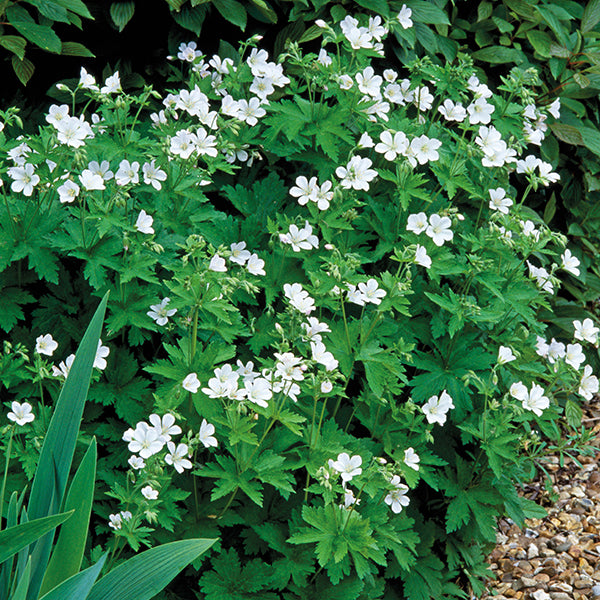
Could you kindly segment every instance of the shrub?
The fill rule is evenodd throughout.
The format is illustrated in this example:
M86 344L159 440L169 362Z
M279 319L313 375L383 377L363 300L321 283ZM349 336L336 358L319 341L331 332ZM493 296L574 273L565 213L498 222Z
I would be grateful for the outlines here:
M90 286L97 295L110 290L106 345L100 342L97 367L104 372L89 393L95 405L85 425L113 445L99 473L111 495L133 518L98 525L97 533L115 535L115 548L132 547L196 534L221 537L219 550L201 570L199 587L206 598L286 597L417 598L465 597L464 584L481 591L485 552L495 541L494 520L504 513L520 524L541 509L516 493L515 486L531 477L546 445L540 437L560 438L557 416L565 413L572 428L581 427L580 401L599 389L583 347L599 343L592 320L572 322L566 343L545 339L546 325L538 316L556 294L560 269L578 275L579 262L525 201L559 180L551 165L529 153L527 136L543 134L543 120L557 117L560 104L536 105L536 72L514 68L495 92L480 80L468 55L442 67L425 58L412 62L406 74L385 68L386 33L411 31L412 13L406 6L391 18L352 16L332 25L318 21L319 53L303 52L296 43L274 64L252 37L231 57L204 57L193 43L181 45L174 77L184 84L164 97L149 88L137 96L122 93L117 72L100 85L84 71L70 105L52 106L39 135L1 140L14 165L4 169L1 260L4 289L0 325L27 347L34 337L17 325L29 303L42 299L26 325L40 339L34 365L41 391L52 380L43 334L56 326L56 305L64 304L76 316L71 290ZM6 382L29 355L24 346L4 358ZM53 369L58 380L69 371L69 358ZM13 389L16 398L32 392L24 381ZM89 99L82 114L72 108L81 97ZM115 509L113 502L99 510L104 519ZM68 334L57 347L69 347Z

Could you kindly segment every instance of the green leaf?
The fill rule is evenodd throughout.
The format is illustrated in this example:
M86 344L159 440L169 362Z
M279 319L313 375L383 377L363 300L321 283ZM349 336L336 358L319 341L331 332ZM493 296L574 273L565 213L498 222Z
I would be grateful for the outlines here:
M252 4L258 9L261 14L265 17L272 23L277 23L277 14L269 4L263 0L251 0Z
M175 21L182 27L191 31L199 36L201 32L202 26L208 9L206 3L195 7L191 7L186 4L179 12L171 13Z
M80 344L70 371L59 396L42 448L29 499L28 512L30 518L35 519L48 515L52 509L53 501L61 507L70 470L84 407L89 387L93 364L96 354L108 298L108 292L102 300L93 317ZM46 537L40 544L37 564L34 567L30 595L37 595L43 578L50 552L51 538Z
M137 555L118 566L103 577L94 585L86 600L149 600L165 588L164 587L189 564L212 546L218 540L214 539L190 539L168 543L141 553Z
M52 530L65 521L72 515L72 511L62 513L28 521L8 528L0 532L0 564Z
M236 0L213 0L214 5L222 16L228 21L237 26L243 31L245 30L247 22L247 14L245 6Z
M97 453L95 437L93 438L70 485L65 504L65 510L76 510L71 519L62 527L45 574L40 591L41 595L53 589L66 579L78 573L80 568L86 543L93 500L95 482Z
M477 51L472 54L474 59L494 64L509 63L521 64L524 60L524 57L522 53L515 49L502 46L489 46Z
M19 60L17 56L13 56L11 62L15 73L23 85L26 85L33 74L35 68L32 62L28 58L23 58L23 60Z
M26 566L24 570L17 586L10 600L26 600L26 597L30 581L31 573L31 556L29 556L27 562Z
M546 6L535 5L535 10L541 15L543 19L554 33L559 41L565 46L569 46L569 32L568 30L557 16Z
M594 29L594 28L600 21L600 0L590 0L587 4L585 8L581 22L581 33L585 34L586 33Z
M554 123L549 125L553 134L561 141L573 145L584 145L583 137L580 131L574 126L561 123Z
M70 23L66 9L57 3L49 0L28 0L28 3L34 5L38 10L41 15L53 21L65 23Z
M525 518L530 518L542 519L548 516L547 510L542 507L533 501L522 497L520 499L521 505Z
M583 416L583 412L580 404L569 399L566 403L565 408L565 415L568 423L572 428L577 430L581 427L581 423Z
M105 553L96 564L68 578L59 585L43 596L40 600L85 600L90 592L99 575L106 560L107 554Z
M23 60L25 53L26 43L27 43L25 39L19 36L9 35L4 36L0 37L0 45L12 52L21 60Z
M12 26L28 40L43 49L54 53L59 54L61 49L61 41L54 31L48 26L40 25L36 24L26 10L19 6L11 6L6 11L6 17L10 25Z
M64 7L68 10L80 16L93 20L94 18L89 11L85 3L81 0L53 0L53 2L60 5Z
M135 3L133 0L129 0L124 2L114 2L111 4L109 12L114 23L118 28L119 32L121 32L134 15L135 11Z
M441 24L450 25L450 22L446 13L437 6L434 2L430 2L423 0L406 0L405 5L412 10L412 18L414 22L421 23L439 25Z
M577 128L581 134L585 147L600 157L600 132L596 129L590 127L581 126L577 127Z
M88 49L84 45L77 42L62 42L61 55L70 56L95 57L95 55Z

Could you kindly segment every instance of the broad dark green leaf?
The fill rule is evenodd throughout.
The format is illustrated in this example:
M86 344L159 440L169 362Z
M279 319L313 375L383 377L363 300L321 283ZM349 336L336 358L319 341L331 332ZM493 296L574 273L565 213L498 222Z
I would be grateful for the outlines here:
M244 5L236 0L213 0L213 5L226 20L239 27L243 31L245 30L247 22L247 13Z
M118 28L119 32L121 32L134 15L135 11L135 2L132 0L122 2L114 2L111 4L109 12L114 23Z
M509 63L521 64L524 60L522 53L515 49L502 46L489 46L473 53L472 55L474 59L494 64Z
M22 83L26 85L29 80L32 76L35 68L32 62L28 58L23 58L23 60L19 60L18 56L13 56L11 60L14 72Z
M43 49L55 53L60 53L61 47L61 41L51 27L35 23L27 11L19 6L11 6L6 11L7 22L29 41Z
M446 13L437 6L434 2L430 2L423 0L406 0L405 5L412 10L412 20L417 23L434 24L441 24L450 25L450 22Z
M23 60L25 54L25 50L27 42L23 37L11 35L7 35L0 37L0 45L12 52L20 59L18 60Z
M581 22L581 32L585 34L586 33L594 29L596 25L600 22L600 0L590 0L587 4L585 8Z
M84 2L81 0L53 0L53 2L62 6L68 10L82 17L90 19L94 19Z
M61 55L70 56L95 57L95 55L88 49L84 45L77 42L62 42Z

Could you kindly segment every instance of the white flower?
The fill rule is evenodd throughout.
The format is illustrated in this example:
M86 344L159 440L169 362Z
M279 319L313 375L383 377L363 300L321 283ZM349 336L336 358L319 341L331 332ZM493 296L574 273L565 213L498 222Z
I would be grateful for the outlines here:
M246 266L249 273L256 276L265 276L266 274L265 269L264 271L265 262L263 259L259 258L257 254L254 253L249 256Z
M186 44L183 42L179 45L178 50L177 58L183 61L193 63L197 57L202 56L202 52L196 50L197 46L196 42L193 41Z
M306 292L298 282L293 284L284 284L284 292L289 301L292 306L304 314L310 314L314 309L315 311L314 299L309 296L308 292Z
M170 465L174 466L178 473L183 473L184 469L191 469L193 466L191 462L185 457L190 453L187 444L180 444L176 447L172 441L167 442L167 446L169 453L165 457L165 462Z
M174 136L170 138L170 152L183 159L188 159L196 149L196 135L185 129L177 132Z
M368 133L364 132L361 136L357 144L358 148L364 149L373 147L374 143L371 137Z
M10 421L16 422L17 425L22 426L29 422L31 422L36 418L32 412L32 406L27 402L21 403L14 401L11 404L11 412L9 412L7 416Z
M413 161L415 160L422 165L430 161L437 161L439 158L439 154L437 151L441 146L441 141L434 138L430 138L425 135L414 138L411 142L406 156L414 167L415 165Z
M152 226L153 224L153 217L145 212L145 210L141 210L137 218L135 225L135 229L141 233L146 234L153 234L154 230Z
M69 106L65 104L59 106L54 104L49 107L48 115L46 115L45 120L56 128L60 122L64 120L69 117Z
M295 224L291 224L287 233L279 235L281 242L291 245L294 252L298 252L301 250L309 250L313 248L318 248L319 242L318 238L312 232L312 226L305 220L305 226L300 230Z
M411 19L412 14L412 10L403 4L400 11L397 15L396 18L399 23L403 29L407 29L412 27L413 23Z
M143 469L146 465L145 461L140 457L136 455L132 455L128 460L128 464L130 465L132 469L137 470ZM129 430L132 431L133 433L133 430Z
M218 443L216 438L212 436L215 432L215 427L204 419L203 418L198 436L199 440L203 444L205 448L213 447L217 447Z
M592 344L596 344L597 342L599 329L595 327L593 321L589 318L585 318L583 323L577 320L573 321L574 330L574 337L579 340L588 342Z
M104 180L101 175L93 172L89 169L85 169L79 176L80 181L85 190L89 191L94 190L102 190L106 189Z
M442 246L445 241L453 240L453 232L450 230L451 222L450 218L446 216L442 217L437 214L434 214L429 217L429 224L425 232L428 236L432 238L434 243L438 246Z
M52 368L52 375L55 377L62 377L66 378L68 375L71 367L75 358L75 354L71 354L66 358L64 362L60 362L58 367L54 366Z
M155 166L155 162L154 158L151 162L147 162L142 166L142 170L144 179L144 183L150 185L157 190L161 190L162 186L160 182L164 181L168 178L166 172L159 168Z
M373 180L377 175L377 171L370 169L372 162L369 158L362 158L358 155L351 158L346 167L338 167L336 170L337 177L341 179L342 188L368 191L369 187L369 182Z
M158 414L152 414L149 416L149 420L155 430L158 434L163 443L169 441L170 441L172 435L177 435L182 433L182 430L180 426L175 424L176 419L172 414L168 413L161 418Z
M417 107L419 111L429 110L432 106L433 101L434 97L429 91L428 86L422 86L416 87L413 91L413 102Z
M364 94L377 98L380 94L380 90L383 80L381 76L375 74L373 68L369 66L364 69L362 73L356 73L356 79L359 90Z
M380 134L380 142L375 147L375 151L384 154L384 158L389 161L395 160L398 155L403 155L409 146L408 140L406 136L403 132L397 132L393 134L389 131L385 131Z
M258 119L266 115L266 111L260 106L260 98L254 97L247 101L244 99L238 100L239 109L237 117L240 120L247 123L248 125L253 126L258 123Z
M304 329L306 337L311 341L322 341L321 333L331 331L328 325L324 323L319 322L317 318L313 317L308 317L308 323L302 323L301 326Z
M196 135L196 149L200 155L206 155L214 157L218 156L218 151L216 147L216 136L212 135L208 135L207 131L203 128L198 128Z
M164 326L168 322L168 318L174 315L177 311L177 309L168 309L167 307L170 301L170 298L166 297L159 304L150 306L151 310L147 312L147 315L154 319L159 326Z
M304 205L308 203L308 201L313 200L317 192L318 188L317 178L313 177L309 180L304 176L300 176L296 178L296 185L289 189L290 195L297 198L300 205Z
M406 465L416 471L419 471L419 466L420 458L411 446L410 448L406 449L404 453L404 458L403 460Z
M96 85L96 81L93 75L89 74L83 66L80 70L80 75L79 86L85 89L89 89L98 91L98 86Z
M320 389L322 394L327 394L331 392L333 388L333 384L328 380L324 380L321 384Z
M500 346L499 348L497 362L500 365L506 364L516 359L516 357L513 353L511 347Z
M98 368L100 370L104 370L107 365L106 357L110 354L110 350L107 346L103 346L101 339L98 341L98 345L93 365L94 368Z
M336 461L331 461L330 466L336 471L341 474L342 480L345 483L352 480L352 478L361 474L363 469L360 467L362 463L362 459L360 455L355 455L351 457L346 453L344 452L339 454Z
M115 175L115 181L120 187L130 183L137 184L139 181L139 163L135 161L131 163L127 160L123 159L119 165L119 169Z
M104 94L109 94L118 92L122 90L118 70L113 75L109 77L105 80L105 85L99 91Z
M579 259L573 255L569 249L566 249L564 253L561 256L561 265L563 269L567 271L576 276L580 275L579 267L580 263Z
M362 296L364 301L372 303L377 305L381 303L382 298L386 296L385 290L378 288L378 283L375 279L371 278L365 283L361 281L358 285L358 289Z
M426 417L429 423L438 423L443 426L446 422L448 410L455 408L452 399L446 391L445 389L439 396L432 396L422 408L422 410Z
M428 256L425 246L417 245L415 249L415 263L424 267L428 269L432 266L432 259Z
M509 394L516 399L522 401L528 397L528 391L525 385L520 381L512 384L509 390Z
M226 263L225 259L217 254L215 254L211 259L208 269L215 272L226 272L227 270Z
M548 361L552 364L558 359L565 357L565 347L564 343L558 342L553 338L548 346L547 357Z
M345 75L345 74L340 76L338 80L340 88L340 89L344 90L348 90L351 89L354 84L354 82L352 78L348 75Z
M58 347L58 343L53 339L51 334L46 334L36 338L36 353L51 356Z
M400 483L400 479L398 475L394 475L390 481L390 482L394 487L384 499L384 502L389 505L394 513L397 514L402 511L403 507L408 506L410 501L406 494L409 489L405 484Z
M245 265L252 254L246 249L246 242L242 241L230 245L231 253L230 257L230 261L240 265Z
M40 181L40 177L35 172L34 166L26 162L22 167L18 166L9 168L7 172L13 181L11 185L11 190L17 193L22 192L24 195L30 197L33 193L33 189Z
M116 530L118 530L122 528L122 518L120 514L110 514L109 517L109 521L108 526Z
M419 234L427 230L429 226L428 219L427 215L423 212L420 213L409 215L406 229L418 235Z
M513 203L512 199L506 197L506 192L503 188L499 187L494 189L490 189L489 192L490 197L489 208L493 210L496 210L504 214L508 214L509 208Z
M566 351L564 356L565 362L577 370L581 367L579 366L587 359L583 353L581 344L577 343L575 344L568 344L566 347Z
M599 387L599 382L597 378L592 373L592 368L589 364L584 367L584 373L580 382L580 386L578 392L582 396L587 400L591 400L594 394L598 393Z
M251 381L244 381L244 387L246 390L248 400L264 408L268 408L268 403L267 401L271 399L273 395L270 382L264 378L257 377Z
M318 363L324 365L327 371L333 370L338 367L338 361L336 360L331 352L327 351L325 346L322 341L311 341L310 344L312 352L312 359Z
M327 180L319 187L318 185L315 195L311 200L317 204L318 209L322 211L327 209L330 205L331 200L333 199L332 182Z
M143 458L148 458L153 455L162 450L164 443L156 429L149 427L144 421L137 424L132 436L132 438L128 445L129 452L138 453Z
M183 389L192 393L197 393L200 386L200 382L195 372L187 375L184 379L182 383Z
M560 117L560 98L556 98L548 107L548 111L550 115L554 117L555 119L559 119Z
M438 107L438 111L444 116L446 120L453 121L462 122L466 118L467 114L466 110L461 103L454 103L451 99L446 99L442 105Z
M67 180L66 182L57 189L59 195L59 199L61 203L69 203L74 201L77 197L79 193L80 189L78 185L71 180Z
M536 384L533 384L531 389L523 399L522 397L522 407L533 412L538 416L542 416L542 411L549 407L550 401L544 394L544 389L540 386Z
M489 124L491 120L491 115L496 108L484 98L480 97L470 104L466 109L469 115L469 121L471 125L482 123L483 124Z
M144 497L149 500L156 500L158 497L159 493L158 491L153 489L150 485L148 485L141 488L141 492Z

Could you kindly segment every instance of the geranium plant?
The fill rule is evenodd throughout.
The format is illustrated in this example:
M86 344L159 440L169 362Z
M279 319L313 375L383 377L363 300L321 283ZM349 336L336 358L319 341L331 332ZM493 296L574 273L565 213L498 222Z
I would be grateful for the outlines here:
M538 314L557 292L561 270L577 275L579 260L526 204L539 188L558 183L558 176L535 150L547 132L546 121L559 116L559 102L536 105L536 72L514 69L494 93L464 54L445 66L423 58L401 73L386 62L386 35L411 29L411 10L402 5L397 13L379 16L349 15L332 25L319 21L306 37L322 41L315 53L293 43L275 63L254 37L226 56L206 57L193 45L180 47L172 78L182 85L163 96L148 88L137 98L122 92L117 72L101 84L84 71L68 105L52 106L38 136L1 140L13 164L5 168L2 261L11 311L0 324L10 331L32 297L27 287L37 273L58 300L68 298L70 285L90 285L98 294L110 289L104 371L90 393L98 408L91 418L109 420L99 432L112 443L112 465L120 464L122 475L102 471L111 501L102 507L98 534L114 536L114 552L196 533L220 536L220 547L200 569L200 596L208 598L381 598L465 597L464 583L480 589L486 547L495 541L495 519L505 513L519 523L541 509L517 494L514 486L532 476L543 447L539 437L560 438L556 417L565 412L571 427L581 428L580 402L599 389L587 353L599 342L593 322L574 322L568 340L549 339ZM32 319L45 336L53 304L49 302ZM40 385L52 389L49 361L38 357ZM75 258L84 275L61 269ZM59 380L70 369L67 360L54 372Z

